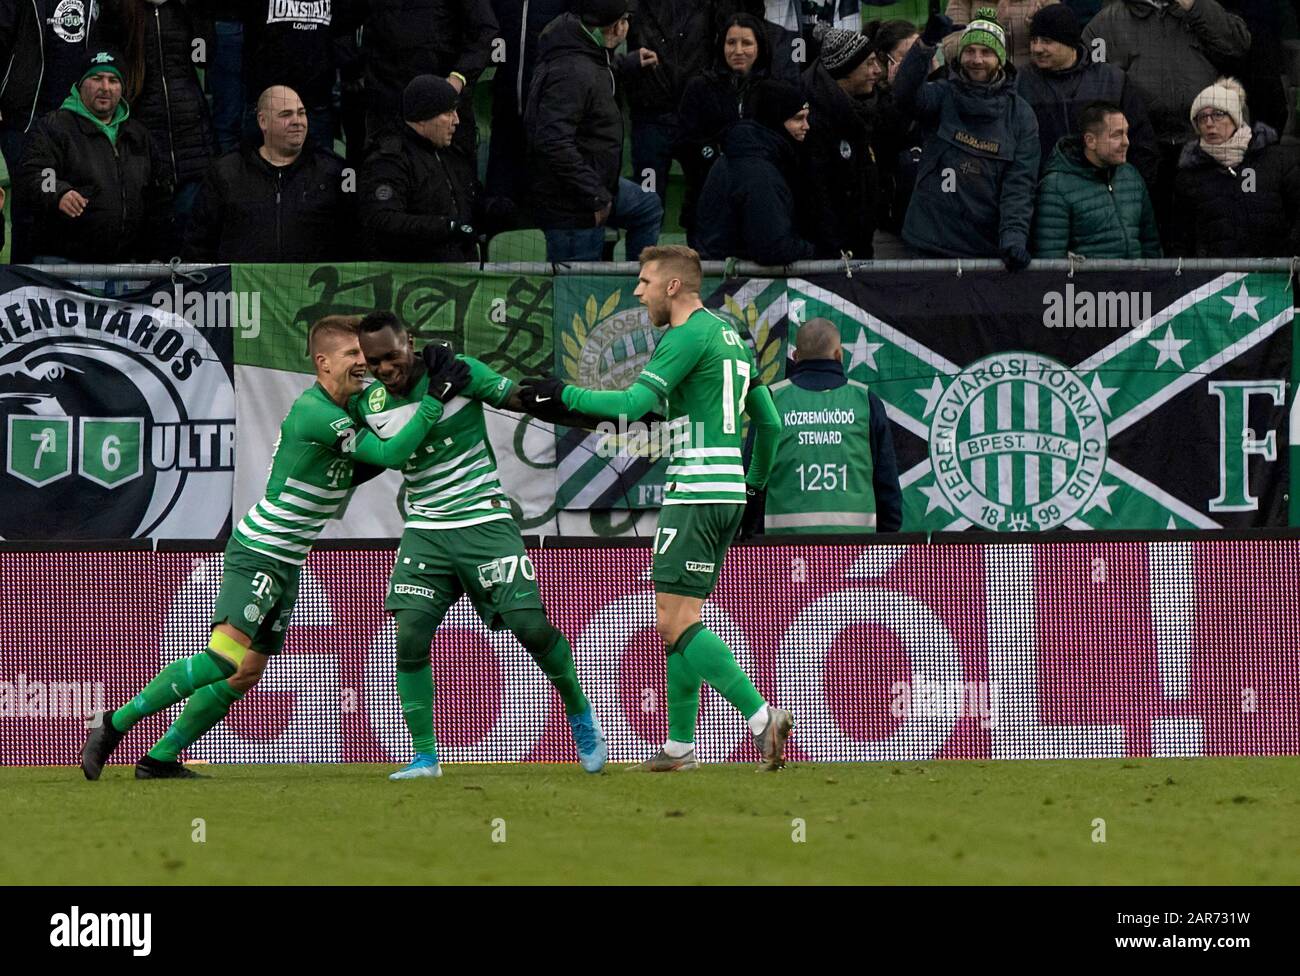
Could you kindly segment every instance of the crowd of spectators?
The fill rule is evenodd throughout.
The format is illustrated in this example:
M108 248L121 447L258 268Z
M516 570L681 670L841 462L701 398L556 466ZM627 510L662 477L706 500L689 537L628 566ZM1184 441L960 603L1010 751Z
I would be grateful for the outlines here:
M709 259L737 257L775 266L806 259L944 257L999 258L1013 271L1035 258L1265 257L1300 254L1300 153L1283 37L1296 36L1300 0L946 0L939 15L927 3L838 0L0 0L0 145L10 178L11 261L19 262L146 261L478 261L497 232L538 228L550 261L597 261L608 254L609 227L624 232L628 255L677 233ZM490 118L475 118L475 88L491 68Z

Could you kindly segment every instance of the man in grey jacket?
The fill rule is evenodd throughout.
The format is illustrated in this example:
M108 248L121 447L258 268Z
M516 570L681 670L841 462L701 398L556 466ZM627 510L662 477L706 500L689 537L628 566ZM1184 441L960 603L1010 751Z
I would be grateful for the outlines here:
M1116 0L1105 7L1085 28L1082 41L1092 49L1094 58L1122 68L1146 104L1159 149L1160 164L1151 194L1166 251L1171 243L1174 178L1182 145L1194 135L1189 122L1189 109L1196 95L1228 69L1230 61L1246 56L1252 40L1243 19L1229 13L1215 0Z

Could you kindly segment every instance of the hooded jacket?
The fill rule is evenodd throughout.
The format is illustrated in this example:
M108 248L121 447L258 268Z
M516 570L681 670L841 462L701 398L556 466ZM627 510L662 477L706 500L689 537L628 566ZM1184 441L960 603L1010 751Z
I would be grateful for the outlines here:
M169 178L174 186L202 179L211 163L215 148L209 106L196 76L192 43L196 33L187 5L181 0L133 0L145 3L143 49L145 70L142 87L132 106L133 116L148 128L162 158L170 168Z
M153 260L172 256L163 254L171 186L145 126L131 117L126 101L120 102L113 124L117 137L111 140L104 127L80 103L75 88L63 106L45 116L33 127L13 182L22 206L35 213L33 255L62 257L72 261L101 263ZM74 219L58 210L61 198L73 189L89 200L85 211ZM46 172L57 174L53 192L45 192Z
M632 70L638 56L629 54L620 59L597 41L576 15L569 13L556 18L540 37L538 62L527 101L524 122L528 138L529 170L533 178L534 213L541 228L588 228L596 226L595 214L615 199L622 167L624 124L618 98L618 73Z
M1176 198L1174 248L1176 256L1216 258L1292 256L1300 253L1300 162L1294 147L1280 145L1277 132L1259 121L1252 126L1252 137L1240 167L1227 168L1203 151L1198 140L1189 140L1182 150L1175 179ZM1250 179L1249 193L1245 180Z
M477 244L472 236L456 229L475 226L475 209L480 193L471 165L460 154L447 149L438 150L406 124L380 138L362 167L359 192L361 220L368 258L395 261L465 262L478 260Z
M1030 106L1013 91L1013 68L1007 67L988 84L973 84L959 71L940 81L924 82L934 49L918 40L907 54L896 77L894 93L901 111L916 117L925 128L925 140L914 189L904 222L903 235L906 242L927 253L951 257L996 257L1010 247L1027 248L1040 153L1036 118Z
M279 84L293 88L309 110L331 104L336 64L335 40L342 34L357 27L364 10L364 0L312 0L290 5L278 0L240 0L244 7L244 47L242 71L246 101L253 104L267 87Z
M1189 12L1170 0L1113 0L1083 29L1083 45L1090 46L1095 38L1105 39L1106 62L1121 69L1147 106L1156 138L1161 142L1181 142L1193 134L1187 111L1198 93L1215 81L1232 60L1246 56L1252 40L1243 20L1226 12L1216 0L1197 0Z
M816 256L813 244L798 235L794 186L798 174L797 143L787 134L747 120L734 124L724 136L722 157L714 165L701 192L696 235L702 259L739 258L770 266L786 265Z
M1088 48L1081 44L1076 47L1077 60L1074 65L1061 71L1042 71L1030 62L1016 72L1015 92L1030 104L1038 122L1042 169L1044 173L1056 146L1062 138L1079 132L1078 119L1083 109L1093 101L1107 101L1121 106L1128 122L1130 145L1127 160L1137 168L1149 186L1154 185L1159 162L1159 153L1145 104L1123 72L1112 64L1092 62Z
M343 192L344 161L333 153L321 150L308 140L296 161L278 168L263 158L257 148L249 146L222 156L211 167L198 196L186 229L182 257L188 261L292 263L346 260L355 255L355 193Z
M72 85L76 84L91 50L91 43L120 46L120 27L115 18L104 19L100 5L89 0L0 0L0 128L30 131L41 117L58 108Z
M818 258L839 259L841 252L850 251L856 259L872 259L879 180L872 145L872 136L867 105L845 93L818 60L803 74L803 90L809 101L811 125L803 147L808 159L807 185L810 207L807 223L813 236Z
M1033 256L1037 258L1065 258L1070 252L1089 258L1126 259L1158 258L1162 256L1158 226L1145 184L1135 167L1127 162L1117 167L1096 167L1085 158L1082 138L1075 136L1063 138L1053 150L1039 188L1035 215Z

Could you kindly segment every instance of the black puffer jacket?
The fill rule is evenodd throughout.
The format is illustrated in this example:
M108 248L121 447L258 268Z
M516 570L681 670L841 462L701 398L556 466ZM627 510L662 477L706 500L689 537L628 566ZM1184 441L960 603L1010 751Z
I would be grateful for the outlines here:
M162 242L169 238L168 226L170 191L165 172L146 127L128 116L120 124L115 146L93 121L62 107L40 119L32 129L14 181L20 205L36 215L32 253L38 256L59 256L76 262L99 263L158 260L164 258ZM66 217L58 208L59 200L71 189L88 199L87 209L77 218ZM46 172L57 174L54 192L45 192Z
M1179 160L1176 181L1176 233L1173 250L1176 256L1202 258L1279 257L1300 254L1300 162L1294 148L1278 144L1278 134L1264 123L1256 123L1246 154L1239 166L1229 169L1204 152L1197 139L1186 143ZM1252 180L1253 188L1247 193L1246 179Z
M872 137L867 106L844 92L818 60L803 74L803 90L809 101L811 125L803 147L808 159L808 192L811 208L806 221L814 238L818 258L836 259L846 250L858 259L872 259L879 180L872 147Z
M615 199L622 167L623 119L618 100L617 74L632 71L637 55L627 55L620 59L596 42L575 14L562 14L540 36L538 63L529 93L524 119L528 140L529 169L533 179L534 214L542 228L588 228L596 226L594 214Z
M215 147L208 103L200 86L192 57L195 28L184 0L127 0L144 6L143 52L145 69L142 87L132 106L133 117L147 126L162 158L171 167L170 180L176 186L203 178L213 158Z
M749 120L735 123L724 136L722 156L712 168L700 195L696 240L702 259L740 258L771 266L779 266L814 257L814 245L798 236L794 185L798 178L797 143L786 134Z
M398 110L402 91L410 80L420 74L429 73L445 78L455 71L464 76L469 84L474 83L491 61L493 41L500 31L489 0L368 0L362 36L366 59L365 87L372 111L386 113Z
M479 260L474 238L459 228L473 227L479 191L471 165L460 153L437 149L405 124L378 139L361 170L359 207L368 259L398 261L462 262Z
M344 161L334 153L321 150L308 141L298 159L285 167L276 167L263 158L257 148L249 147L221 156L211 167L198 196L185 233L182 257L188 261L291 263L346 260L356 255L355 193L344 191Z

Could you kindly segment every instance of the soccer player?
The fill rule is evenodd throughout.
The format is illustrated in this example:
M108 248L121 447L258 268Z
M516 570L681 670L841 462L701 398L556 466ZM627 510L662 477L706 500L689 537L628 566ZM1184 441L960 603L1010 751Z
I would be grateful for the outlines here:
M468 368L449 357L399 431L387 441L358 426L344 409L350 397L362 389L366 369L353 319L335 315L316 322L309 331L308 350L316 370L316 382L297 399L282 423L264 498L239 521L226 548L222 583L212 620L211 635L207 650L169 664L130 702L112 712L99 713L82 751L82 769L87 779L95 780L125 733L141 719L188 698L186 707L159 741L135 766L136 779L198 777L176 760L181 751L218 723L259 679L270 657L281 652L297 595L301 567L325 525L343 503L353 485L356 464L393 468L403 465L441 415L445 405L470 379Z
M621 391L589 391L552 378L523 380L521 398L527 411L545 420L554 405L595 417L636 421L666 399L674 433L672 455L653 550L657 630L666 647L669 739L656 755L632 768L663 773L698 768L693 745L701 682L706 681L745 716L766 769L783 767L783 750L793 724L791 712L768 706L727 647L701 620L702 603L714 590L725 554L739 526L747 499L747 486L756 491L765 487L782 425L767 388L757 384L755 359L735 323L704 307L699 297L702 276L698 253L685 246L647 247L640 255L641 267L636 293L656 328L669 327L633 386ZM756 441L747 478L742 465L742 409L756 425Z
M433 724L433 683L430 658L433 635L449 608L466 592L489 630L510 629L560 694L584 770L599 773L609 753L595 713L580 687L569 640L547 620L532 565L499 480L483 416L483 403L522 411L515 384L473 357L454 357L469 368L470 378L461 395L453 399L402 470L406 489L406 521L384 606L397 622L397 685L405 722L413 740L415 760L389 777L394 780L441 776ZM416 357L411 336L392 312L378 311L364 317L359 328L362 348L369 367L379 381L354 398L351 410L379 437L389 437L416 410L430 382L429 365L450 349L431 343Z

